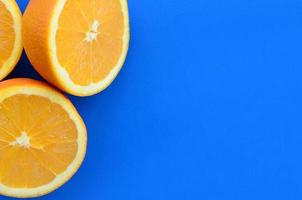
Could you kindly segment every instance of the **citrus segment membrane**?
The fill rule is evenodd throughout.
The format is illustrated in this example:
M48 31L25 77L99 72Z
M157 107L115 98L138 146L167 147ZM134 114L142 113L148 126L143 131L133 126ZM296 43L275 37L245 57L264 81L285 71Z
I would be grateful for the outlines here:
M22 32L21 34L22 25L21 20L22 16L18 6L15 1L7 0L0 0L0 81L6 76L13 70L17 63L21 55L23 49L22 40Z
M84 0L67 0L59 18L56 36L56 46L58 59L60 64L68 73L72 81L76 84L84 86L99 82L107 77L113 68L117 65L123 50L123 36L125 31L124 18L121 4L119 0L94 0L90 1Z
M10 57L14 47L15 39L15 35L16 35L14 27L14 23L13 18L11 14L4 4L4 3L0 1L0 65L2 66L9 58Z
M35 69L49 82L68 93L78 96L88 96L96 94L107 88L116 77L123 65L128 51L130 34L129 31L129 24L128 5L127 0L53 0L46 1L37 0L30 0L23 17L23 29L24 45L27 56Z
M53 180L59 174L66 170L69 165L75 158L77 151L77 131L74 123L60 105L56 104L45 98L34 95L15 95L4 100L0 105L0 164L0 176L2 184L16 188L31 188L46 184Z
M41 82L28 79L11 79L0 83L0 194L13 197L37 197L48 193L58 188L71 178L80 166L85 156L87 138L85 125L80 116L70 101L63 95L47 85Z

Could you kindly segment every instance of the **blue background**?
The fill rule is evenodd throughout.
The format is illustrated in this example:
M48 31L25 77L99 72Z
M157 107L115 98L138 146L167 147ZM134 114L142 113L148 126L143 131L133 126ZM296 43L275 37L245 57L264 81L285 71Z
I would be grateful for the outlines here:
M258 199L293 200L302 198L302 67L302 0L165 0L161 1L143 0L129 0L131 27L131 41L129 53L124 67L118 77L108 89L100 94L87 98L70 97L86 122L89 133L89 141L86 159L79 171L67 184L51 194L40 199L62 199L142 200L253 200ZM34 71L24 55L11 77L30 77L41 79ZM26 8L27 0L17 0L22 10Z

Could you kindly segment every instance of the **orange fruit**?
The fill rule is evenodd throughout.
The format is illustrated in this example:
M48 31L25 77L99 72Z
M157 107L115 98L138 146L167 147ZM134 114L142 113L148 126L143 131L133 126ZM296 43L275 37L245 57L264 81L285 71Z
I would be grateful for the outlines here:
M43 83L29 79L12 79L0 83L0 194L15 197L34 197L43 195L54 190L69 180L78 169L84 158L86 150L86 128L80 116L70 101L60 93Z
M22 16L18 6L15 1L9 0L0 0L0 81L4 78L13 70L21 56L23 48L22 41Z
M74 95L81 96L87 96L95 94L103 90L114 80L121 68L125 60L128 49L129 41L129 24L127 0L31 0L28 5L23 18L24 32L23 30L24 45L26 53L34 67L43 77L56 86L65 91Z

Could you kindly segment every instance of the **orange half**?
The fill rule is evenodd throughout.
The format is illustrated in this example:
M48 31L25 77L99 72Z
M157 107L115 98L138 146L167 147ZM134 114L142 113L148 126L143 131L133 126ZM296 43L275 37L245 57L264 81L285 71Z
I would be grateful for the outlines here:
M0 83L0 193L7 196L16 197L34 197L43 195L52 191L59 187L69 180L78 169L84 159L86 148L86 128L79 114L69 100L63 95L46 85L40 82L28 79L13 79Z
M21 26L22 20L22 16L18 6L14 0L0 0L0 80L6 77L14 68L19 60L22 53L23 48L22 41L22 30L21 32L22 24Z
M42 76L55 85L65 91L74 95L85 96L95 94L103 90L114 80L121 68L125 60L128 49L129 41L129 24L127 0L50 0L46 1L38 0L31 0L25 12L23 20L24 24L24 44L27 55L35 68Z

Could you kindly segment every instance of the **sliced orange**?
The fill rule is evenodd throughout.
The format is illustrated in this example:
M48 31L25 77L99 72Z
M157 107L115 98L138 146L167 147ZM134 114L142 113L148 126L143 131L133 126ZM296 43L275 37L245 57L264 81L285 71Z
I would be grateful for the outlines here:
M0 0L0 81L4 78L13 70L21 56L23 48L22 41L22 16L18 6L14 0Z
M65 91L74 95L81 96L87 96L95 94L105 89L115 78L120 70L125 60L128 49L129 41L129 25L127 0L31 0L28 5L23 18L24 28L24 44L27 55L35 68L42 76L53 84Z
M0 193L7 196L18 197L34 197L43 195L54 190L69 180L78 169L84 158L86 150L86 128L80 116L70 101L60 93L43 83L29 79L13 79L0 83Z

